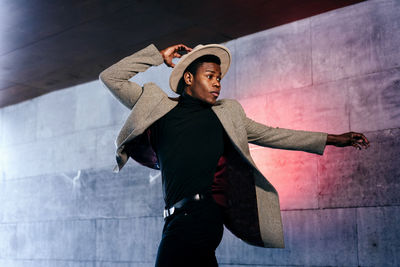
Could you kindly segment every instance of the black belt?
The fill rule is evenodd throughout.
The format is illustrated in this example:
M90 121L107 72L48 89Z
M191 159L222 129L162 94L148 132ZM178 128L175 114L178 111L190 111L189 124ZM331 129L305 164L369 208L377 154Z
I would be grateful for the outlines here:
M176 212L176 209L180 209L181 208L189 202L196 201L200 201L211 197L212 195L210 191L209 193L203 194L201 193L193 195L194 196L184 198L177 202L170 208L166 208L163 213L164 219L165 219L170 216Z

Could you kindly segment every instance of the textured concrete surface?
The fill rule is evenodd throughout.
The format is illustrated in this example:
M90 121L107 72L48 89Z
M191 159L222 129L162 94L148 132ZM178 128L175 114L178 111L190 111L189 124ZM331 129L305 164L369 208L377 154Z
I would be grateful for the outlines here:
M397 49L399 45L399 1L369 1L238 39L225 44L232 50L234 60L230 70L223 80L221 97L238 99L250 118L274 127L340 133L352 130L365 132L372 146L366 151L357 151L353 148L327 147L323 156L251 146L251 153L260 170L279 191L286 244L286 249L265 249L248 246L226 231L217 255L222 266L399 266L400 247L399 208L400 171L398 162L400 125L399 56ZM0 267L33 266L104 267L153 266L163 223L161 216L163 205L160 172L148 169L130 160L119 174L111 173L115 162L114 139L130 111L117 102L97 80L36 98L30 101L0 109ZM168 84L169 68L161 65L133 78L137 83L156 82L171 96Z
M25 266L34 267L56 267L54 266L61 267L95 267L97 266L95 262L89 262L85 261L81 262L77 261L73 261L53 260L4 260L0 259L0 266L9 267L27 267Z
M267 112L269 108L267 105L267 102L268 96L264 95L262 96L252 97L248 98L244 98L238 99L239 102L242 106L248 118L252 118L251 119L269 126L277 127L271 121L269 117L267 116Z
M268 92L290 88L304 87L312 83L311 69L310 28L310 20L306 19L273 29L237 39L235 42L235 54L232 56L236 66L235 73L236 85L234 98L244 98L262 95Z
M114 262L106 261L96 262L96 267L106 267L110 266L117 267L154 267L154 262Z
M77 108L78 103L75 95L73 90L62 90L37 99L36 98L37 110L37 123L36 127L37 131L37 138L42 139L51 137L64 135L75 131L74 127L71 127L71 122L75 121L75 116ZM83 115L82 113L81 117L88 116L87 114Z
M10 179L21 178L43 174L62 172L75 171L82 169L91 168L94 164L96 160L96 134L99 129L93 129L89 131L75 132L61 137L55 137L39 140L36 142L31 142L8 146L3 148L6 152L3 159L4 165L4 173L6 179Z
M320 192L319 204L321 208L336 207L350 207L386 205L400 205L400 197L399 193L400 187L400 172L399 159L400 143L399 139L400 129L389 129L380 131L365 133L370 140L371 146L368 150L358 151L351 147L342 149L334 147L329 147L326 152L326 156L319 158L318 167Z
M26 101L9 107L3 108L2 125L2 146L12 145L14 146L23 143L27 143L32 142L36 140L37 107L37 103L36 98L32 100Z
M78 131L109 126L112 125L121 125L125 120L129 113L129 109L120 104L114 97L110 97L108 90L100 90L98 83L89 82L75 86L73 92L76 98L76 111L73 115L75 116L72 121L74 121L74 129Z
M13 258L16 257L17 253L17 225L15 224L0 224L0 259L5 258L5 259L9 258Z
M382 129L395 128L400 128L400 68L396 68L385 71L351 79L349 81L349 99L351 99L350 106L350 120L351 130L356 131L374 131Z
M97 259L109 261L154 262L157 252L158 245L161 238L161 232L164 220L160 217L138 217L140 218L126 219L117 219L97 220L97 237L96 239Z
M287 128L303 130L318 131L333 133L341 133L349 131L349 104L352 100L349 98L348 89L346 85L346 81L340 81L338 82L331 82L313 86L275 92L267 94L267 100L265 114L269 123L283 128Z
M61 174L23 179L7 180L3 182L0 190L2 197L0 206L3 213L1 221L9 223L16 222L62 219L70 219L76 217L77 213L77 201L75 184L71 178L65 174ZM73 177L72 174L67 174Z
M112 218L129 217L133 217L162 216L163 204L163 199L161 187L161 176L160 172L151 170L142 166L137 165L135 166L125 166L123 170L118 174L111 173L107 168L100 171L95 171L83 172L81 180L87 184L80 191L80 198L79 209L80 217Z
M96 222L93 220L69 220L67 221L49 221L30 223L19 223L17 227L17 257L23 259L52 259L75 260L93 260L96 256Z
M118 174L113 173L108 169L93 169L49 175L43 175L26 179L17 179L5 180L0 188L0 204L2 215L0 222L8 223L15 222L50 220L57 220L95 218L113 218L147 216L161 216L163 207L160 172L146 168L137 164L127 166ZM141 195L141 197L132 197Z
M311 27L313 74L313 79L314 83L320 83L331 80L336 80L376 72L400 66L400 55L398 52L398 45L400 41L400 22L397 17L400 12L400 2L395 0L376 0L351 6L340 10L319 15L311 18Z
M358 247L360 266L400 266L400 248L399 244L400 236L400 207L357 208L357 219L359 242Z
M0 147L4 146L3 145L3 115L4 109L0 109Z
M266 265L251 265L247 264L239 265L233 264L235 265L229 264L219 264L219 266L224 267L222 266L229 267L244 267L248 266L253 267L297 267L301 265L268 265L270 264Z
M233 264L287 265L314 266L357 266L357 244L356 219L356 213L355 209L334 209L330 210L283 211L283 221L285 237L285 249L269 249L253 247L248 245L234 237L228 230L225 231L223 241L217 251L218 258L220 263Z
M281 209L309 209L318 208L318 173L317 164L319 156L297 151L287 151L265 148L255 147L251 150L251 154L256 164L267 179L272 183L279 193Z

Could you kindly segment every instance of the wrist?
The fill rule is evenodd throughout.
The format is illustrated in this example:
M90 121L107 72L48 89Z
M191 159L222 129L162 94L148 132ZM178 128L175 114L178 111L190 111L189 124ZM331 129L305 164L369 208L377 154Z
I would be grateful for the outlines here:
M164 50L160 50L159 52L162 57L164 58Z
M336 144L338 139L337 140L338 136L333 134L328 134L327 136L326 145L334 145Z

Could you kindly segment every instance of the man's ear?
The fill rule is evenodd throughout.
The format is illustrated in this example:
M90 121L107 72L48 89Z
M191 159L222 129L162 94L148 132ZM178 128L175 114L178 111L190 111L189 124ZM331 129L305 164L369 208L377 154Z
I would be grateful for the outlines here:
M184 74L184 76L183 76L185 84L189 86L192 85L193 81L193 77L192 73L191 73L188 71L187 70Z

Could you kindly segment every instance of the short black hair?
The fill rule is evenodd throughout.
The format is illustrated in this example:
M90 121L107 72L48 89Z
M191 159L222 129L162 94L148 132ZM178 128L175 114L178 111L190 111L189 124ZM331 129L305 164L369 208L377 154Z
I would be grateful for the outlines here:
M222 63L221 62L220 58L216 56L211 54L207 54L200 57L195 60L187 67L183 73L190 72L194 77L196 74L198 69L203 63L208 62L214 63L219 65ZM180 94L182 93L186 85L182 76L177 86L177 93Z

